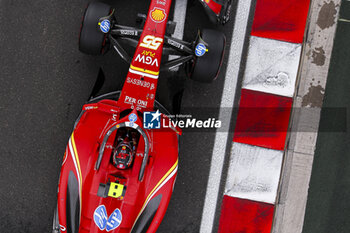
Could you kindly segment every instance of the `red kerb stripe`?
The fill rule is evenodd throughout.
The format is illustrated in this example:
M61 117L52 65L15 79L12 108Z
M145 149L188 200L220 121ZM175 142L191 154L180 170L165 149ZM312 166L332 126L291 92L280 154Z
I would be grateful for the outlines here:
M219 225L219 229L218 233L270 233L272 225L274 209L274 205L258 202L236 198L225 195L223 201L221 209L221 215Z
M233 141L272 149L280 150L284 149L285 142L289 121L292 103L293 102L292 98L274 95L261 92L244 89L242 89L239 109Z
M255 36L279 40L296 43L302 43L305 29L306 21L310 4L310 0L257 0L254 19L251 34Z

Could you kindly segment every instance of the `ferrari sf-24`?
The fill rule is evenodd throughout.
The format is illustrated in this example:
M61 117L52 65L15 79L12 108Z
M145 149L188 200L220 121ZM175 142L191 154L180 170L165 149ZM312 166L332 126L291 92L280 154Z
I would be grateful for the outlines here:
M108 5L100 2L91 2L85 10L79 35L79 49L84 53L92 55L104 54L110 49L116 50L120 57L129 63L129 69L122 90L109 93L96 97L92 96L83 107L81 113L76 121L65 152L61 169L58 188L57 207L54 213L53 224L53 233L100 233L104 232L123 233L146 233L156 232L164 216L172 194L178 168L179 138L182 130L176 127L163 128L159 123L159 118L167 118L168 112L155 98L160 71L166 71L182 65L186 65L189 78L203 82L211 82L218 76L224 53L225 37L222 33L212 30L202 30L194 41L188 42L171 37L176 24L168 20L172 0L152 0L147 15L137 15L142 28L124 26L117 23L117 15L114 9ZM125 43L136 48L132 58L124 48ZM161 59L168 55L177 55L174 60Z

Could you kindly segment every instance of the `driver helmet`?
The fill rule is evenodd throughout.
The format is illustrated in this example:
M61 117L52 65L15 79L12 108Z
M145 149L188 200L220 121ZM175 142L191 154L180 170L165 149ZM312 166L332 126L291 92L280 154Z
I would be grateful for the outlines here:
M131 143L126 140L124 140L118 144L114 152L113 157L113 163L116 168L121 169L125 169L129 168L132 163L134 155L134 152L132 148Z

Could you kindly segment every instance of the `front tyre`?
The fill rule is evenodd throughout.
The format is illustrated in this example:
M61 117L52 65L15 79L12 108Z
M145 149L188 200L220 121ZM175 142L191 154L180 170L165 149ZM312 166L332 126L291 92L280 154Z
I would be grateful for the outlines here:
M109 5L99 2L91 2L87 7L84 14L81 26L79 38L79 50L84 53L94 55L99 55L103 53L105 48L106 42L106 35L108 34L102 32L99 25L100 18L108 16L111 12L111 8Z
M206 83L209 83L216 79L219 73L223 58L225 48L226 40L225 35L221 32L209 29L205 29L201 31L199 39L196 43L194 60L190 69L190 78L193 80Z

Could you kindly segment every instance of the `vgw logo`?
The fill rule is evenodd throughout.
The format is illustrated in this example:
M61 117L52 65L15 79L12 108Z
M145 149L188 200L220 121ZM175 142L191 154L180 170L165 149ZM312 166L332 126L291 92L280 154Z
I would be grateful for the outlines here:
M159 129L161 125L161 119L160 119L161 114L158 109L156 112L144 112L143 116L144 118L143 122L145 130L146 129Z
M115 229L120 225L122 220L122 216L121 212L118 208L114 210L112 214L108 217L106 209L104 205L100 205L95 210L93 218L95 223L101 231L105 229L108 231L114 230Z

